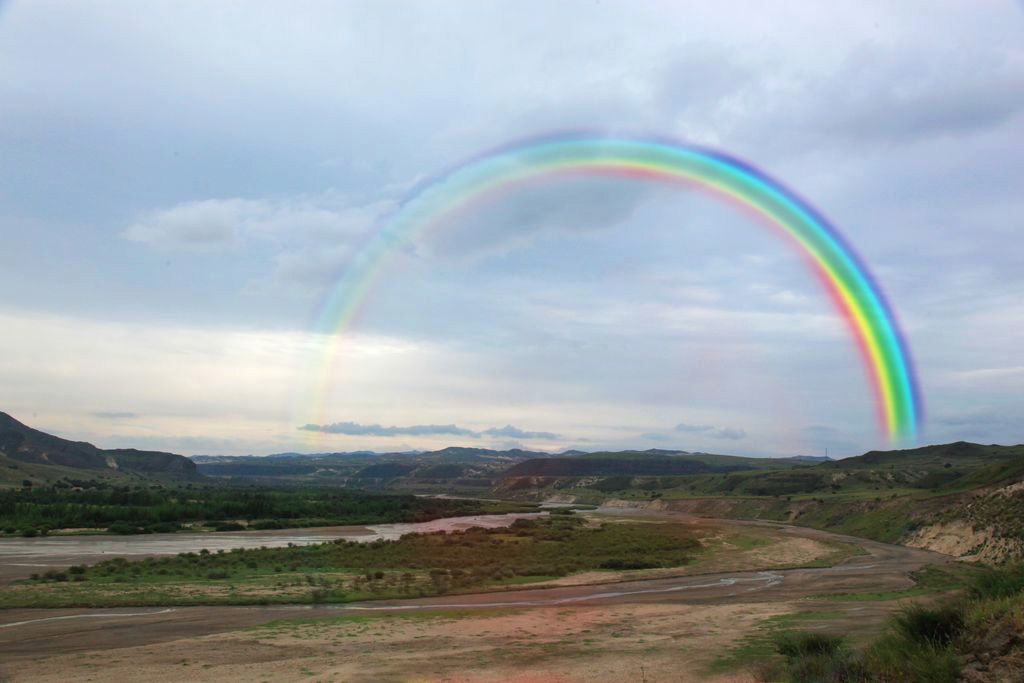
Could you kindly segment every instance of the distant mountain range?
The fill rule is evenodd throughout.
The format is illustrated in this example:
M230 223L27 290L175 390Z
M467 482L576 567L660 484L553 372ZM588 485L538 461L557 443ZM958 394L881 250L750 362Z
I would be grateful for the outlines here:
M167 452L126 449L101 449L90 443L67 440L29 427L0 411L0 484L44 483L79 478L107 479L144 478L180 480L215 479L274 485L314 484L373 489L402 489L424 492L482 494L507 488L509 481L541 480L550 481L566 478L624 476L673 476L784 468L820 461L814 456L777 459L763 459L663 449L590 453L575 449L557 453L516 449L499 450L471 447L449 447L434 451L375 452L369 451L309 453L285 452L262 456L195 455L191 458Z

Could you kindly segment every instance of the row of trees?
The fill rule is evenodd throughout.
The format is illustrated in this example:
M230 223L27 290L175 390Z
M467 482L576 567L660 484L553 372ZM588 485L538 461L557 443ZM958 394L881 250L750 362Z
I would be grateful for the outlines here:
M33 487L0 491L0 528L10 533L34 529L52 529L82 527L107 527L142 528L160 525L165 529L173 529L175 525L186 522L234 520L261 520L264 527L307 519L340 524L367 524L424 521L441 517L480 513L481 505L475 501L424 499L408 495L387 495L335 489L283 490L264 489L250 490L208 488L157 488L135 489L128 488L77 490Z

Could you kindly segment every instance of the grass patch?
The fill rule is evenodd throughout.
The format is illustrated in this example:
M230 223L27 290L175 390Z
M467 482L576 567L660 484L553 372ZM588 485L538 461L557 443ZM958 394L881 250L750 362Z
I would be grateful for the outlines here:
M952 562L944 565L930 565L910 573L915 583L912 587L898 591L870 592L834 594L819 594L808 599L827 600L831 602L878 602L912 598L941 593L947 593L965 588L984 570L974 565L956 562Z
M775 636L797 625L815 621L824 621L842 616L840 611L808 611L778 615L761 621L756 627L729 650L716 658L708 668L708 674L719 674L738 670L770 656L775 652Z
M1024 563L995 568L981 569L968 579L968 588L964 595L956 595L934 605L910 604L890 618L885 633L860 652L852 652L833 642L819 646L806 634L786 633L777 635L775 643L776 656L768 655L750 665L760 680L789 681L796 683L888 681L906 683L957 683L964 667L985 670L985 680L1016 680L1024 653Z
M742 550L751 550L769 545L775 541L767 537L763 536L755 536L739 534L728 537L726 542L735 546Z

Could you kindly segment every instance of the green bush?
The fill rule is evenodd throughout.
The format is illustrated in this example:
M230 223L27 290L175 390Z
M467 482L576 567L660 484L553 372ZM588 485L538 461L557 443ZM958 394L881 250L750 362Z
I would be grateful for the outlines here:
M988 568L976 577L972 583L969 591L972 598L979 599L1002 598L1016 595L1024 591L1024 563L1016 563L997 568Z
M937 607L926 607L919 605L911 605L893 618L893 627L899 635L914 643L943 647L952 643L964 628L963 612L959 605L945 605Z
M871 680L862 662L853 656L845 646L843 638L827 634L797 631L776 633L773 639L776 651L787 659L781 673L784 680L796 683L850 683Z
M836 653L843 649L843 638L827 634L796 631L788 631L777 634L774 638L775 649L788 659L792 659L808 655L828 655Z
M959 675L962 663L957 653L949 646L943 647L925 643L911 641L895 635L881 639L868 649L863 658L866 666L875 676L869 680L898 681L905 683L956 683L959 679Z

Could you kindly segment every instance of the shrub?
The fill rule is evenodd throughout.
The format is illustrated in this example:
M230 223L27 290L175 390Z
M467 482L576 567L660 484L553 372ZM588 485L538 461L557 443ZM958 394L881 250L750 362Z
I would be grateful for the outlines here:
M976 577L970 587L970 593L972 597L977 599L1000 598L1009 597L1024 592L1024 563L1017 563L998 568L988 568Z
M894 617L893 625L897 633L911 642L942 647L949 645L962 631L964 624L962 609L954 604L931 608L918 605L912 605Z
M912 642L897 635L880 639L865 654L864 661L874 676L871 680L896 681L911 683L956 683L959 679L959 675L962 663L956 652L950 647L939 647L929 644Z
M756 674L762 680L784 680L799 683L843 683L866 682L871 680L862 661L855 657L847 650L841 637L821 633L801 632L781 632L774 635L775 649L787 659L782 667L771 667L765 662Z
M840 651L843 647L843 638L826 634L795 631L788 631L777 634L774 638L775 647L778 652L789 659L810 655L830 655Z

